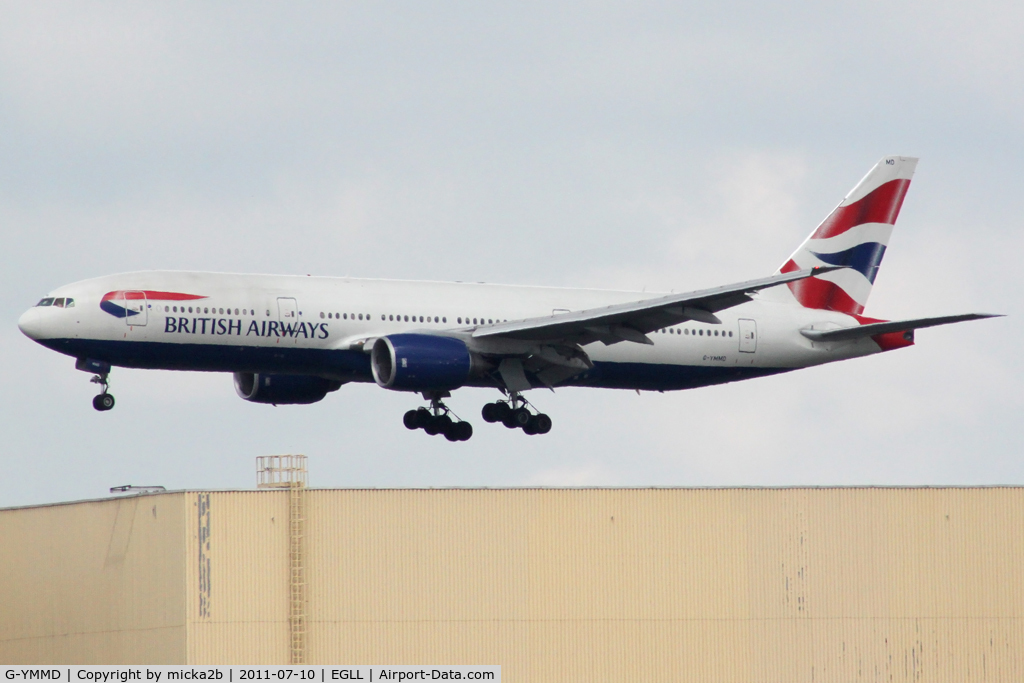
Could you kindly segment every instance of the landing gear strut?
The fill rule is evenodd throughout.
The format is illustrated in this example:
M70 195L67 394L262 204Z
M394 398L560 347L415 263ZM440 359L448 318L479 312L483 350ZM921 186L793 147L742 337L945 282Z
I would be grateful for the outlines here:
M451 442L466 441L470 439L473 433L472 424L461 420L443 403L442 399L451 395L446 392L424 393L424 397L431 402L430 408L423 407L406 412L403 418L403 422L407 429L414 430L421 428L429 435L444 434L445 438Z
M94 397L92 403L95 410L103 412L111 410L115 404L114 396L108 392L108 373L104 372L93 376L90 381L101 386L101 393Z
M485 421L491 423L500 422L509 429L521 428L527 435L546 434L551 430L552 424L550 417L542 413L532 414L528 407L529 403L519 393L512 393L507 401L500 401L483 405L482 416Z

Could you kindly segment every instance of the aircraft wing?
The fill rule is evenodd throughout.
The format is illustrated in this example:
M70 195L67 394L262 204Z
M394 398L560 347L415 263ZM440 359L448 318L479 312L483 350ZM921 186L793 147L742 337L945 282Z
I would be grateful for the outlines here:
M474 340L503 339L548 343L557 341L582 345L600 341L607 345L625 341L647 344L654 344L647 334L655 330L691 320L713 324L722 323L713 313L750 301L750 295L763 289L837 270L841 266L823 266L710 289L649 299L599 308L555 314L550 316L494 324L479 327L471 333Z
M967 321L1003 316L999 314L972 313L958 315L866 324L854 327L826 330L801 330L801 334L813 341L847 341L882 334L912 330Z

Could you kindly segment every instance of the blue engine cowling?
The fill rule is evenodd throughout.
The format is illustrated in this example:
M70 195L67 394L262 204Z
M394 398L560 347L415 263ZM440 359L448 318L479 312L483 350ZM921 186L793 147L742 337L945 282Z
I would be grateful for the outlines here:
M279 405L290 404L308 404L320 401L330 392L339 389L343 382L312 376L254 373L235 373L234 380L236 391L241 398L251 402Z
M480 362L469 350L464 342L454 338L421 334L396 334L376 339L371 352L371 366L374 379L380 387L403 391L417 391L450 390L464 385L480 366Z

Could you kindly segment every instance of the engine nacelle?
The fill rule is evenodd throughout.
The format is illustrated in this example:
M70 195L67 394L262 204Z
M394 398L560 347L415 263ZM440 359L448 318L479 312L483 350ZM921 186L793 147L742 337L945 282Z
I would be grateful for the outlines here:
M237 394L245 400L258 403L279 405L290 404L309 404L322 400L327 393L339 389L343 382L312 376L256 373L234 373L234 382Z
M376 339L371 352L371 365L373 376L378 385L388 389L404 391L416 391L449 390L462 386L484 366L483 361L471 353L464 342L454 338L421 334L396 334Z

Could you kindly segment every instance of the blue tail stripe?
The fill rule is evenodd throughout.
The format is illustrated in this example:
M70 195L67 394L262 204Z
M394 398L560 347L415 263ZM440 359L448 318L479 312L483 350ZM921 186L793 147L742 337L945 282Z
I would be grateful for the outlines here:
M826 264L849 267L858 271L873 284L886 249L885 245L875 242L864 243L843 251L832 253L824 253L810 252Z

